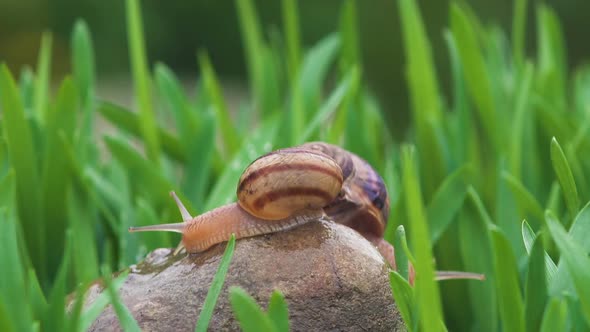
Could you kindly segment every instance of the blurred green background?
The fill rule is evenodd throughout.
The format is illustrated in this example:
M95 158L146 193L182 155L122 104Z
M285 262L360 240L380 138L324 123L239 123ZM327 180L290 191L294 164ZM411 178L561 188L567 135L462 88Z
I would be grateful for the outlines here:
M50 30L53 34L52 78L59 79L70 70L69 38L75 18L84 18L92 31L95 47L100 94L111 99L120 99L110 94L122 91L119 86L129 81L129 63L125 25L124 2L119 0L80 0L0 0L0 61L6 62L15 74L24 65L35 66L42 32ZM246 82L246 71L235 5L234 1L159 1L149 0L142 3L149 62L162 61L187 81L193 82L197 76L196 50L206 49L226 89L238 86L228 95L237 98L243 95ZM405 82L403 53L398 8L395 1L387 0L357 1L365 80L382 104L390 129L398 139L404 135L409 119L407 86ZM590 11L590 1L564 1L554 0L545 2L555 10L561 21L568 50L567 59L570 68L577 67L590 52L590 45L587 41L587 33L590 29L590 22L587 15ZM445 95L449 96L449 76L448 55L443 37L444 28L449 26L448 16L449 1L420 1L420 5L433 48L433 55ZM341 1L299 1L302 39L305 45L311 45L327 34L337 30L338 16ZM511 1L470 1L470 5L485 24L498 24L506 31L510 30L513 5ZM262 0L255 3L267 35L279 34L281 15L280 1ZM527 31L534 31L535 19L533 12L540 1L531 1L528 6ZM533 34L527 34L527 50L535 49Z

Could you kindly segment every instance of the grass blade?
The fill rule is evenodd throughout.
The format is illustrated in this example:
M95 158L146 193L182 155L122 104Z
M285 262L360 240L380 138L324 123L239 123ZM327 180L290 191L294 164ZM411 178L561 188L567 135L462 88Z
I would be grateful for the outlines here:
M66 227L67 216L66 197L69 186L71 175L67 166L68 162L66 151L63 146L62 137L69 142L73 141L73 136L76 124L76 119L78 104L78 94L73 81L67 77L63 82L58 92L56 105L50 108L46 119L44 163L42 173L41 187L43 207L43 213L47 227L44 234L48 240L46 250L45 258L48 262L50 276L54 274L55 270L62 258L65 243L64 239Z
M290 331L289 322L289 314L287 304L283 295L279 291L275 290L271 295L269 302L268 309L268 315L274 324L275 328L277 332L286 332Z
M580 203L576 186L570 167L564 153L555 137L553 137L551 143L551 159L554 170L557 176L563 192L565 200L571 220L577 214L580 204ZM569 222L568 224L565 226L569 226Z
M159 167L160 157L160 143L157 128L156 121L151 98L152 93L151 88L151 81L149 73L145 48L142 21L139 0L126 0L127 28L129 47L129 54L132 70L136 98L139 104L139 122L148 157Z
M7 316L11 318L12 325L19 331L25 331L29 329L29 325L32 319L30 308L25 300L19 300L26 294L25 283L25 278L22 263L24 261L19 255L17 229L16 221L13 214L8 211L5 205L0 208L0 248L3 254L0 257L0 268L4 271L10 271L10 273L5 272L0 280L0 309L4 309Z
M214 108L222 137L222 141L225 146L227 156L232 156L236 153L240 146L240 140L238 136L235 127L232 122L230 116L229 111L225 103L217 77L206 53L199 53L198 59L205 88Z
M236 4L237 8L243 47L244 47L247 64L248 74L250 81L250 88L255 101L263 115L267 115L270 110L270 105L267 104L265 94L266 94L264 80L264 64L262 54L265 53L262 35L258 18L255 11L251 0L236 0Z
M462 206L467 194L468 184L468 179L472 171L469 167L462 167L447 177L434 194L432 199L428 205L427 210L427 217L430 223L431 240L435 244L451 223Z
M213 280L206 297L194 332L206 332L218 298L221 292L232 258L235 246L235 236L233 233L229 240Z
M495 253L494 262L495 273L501 320L504 331L525 331L524 311L521 291L519 285L518 269L515 257L510 244L505 235L498 228L492 228L490 232Z
M300 137L298 143L299 144L309 141L312 137L314 132L323 124L324 124L331 115L338 110L337 108L342 102L349 91L354 85L358 84L359 76L359 71L355 66L334 90L332 93L315 114L313 118L307 123L306 129Z
M590 258L586 253L588 252L573 237L567 233L561 224L549 210L546 214L546 220L549 231L561 253L561 257L564 261L568 271L572 279L574 287L578 295L583 313L588 324L590 324L590 288L587 286L590 285Z
M286 44L287 62L287 69L289 81L291 82L292 86L296 85L296 78L298 77L299 69L301 62L301 41L299 27L299 16L297 2L294 0L282 0L282 15L283 21L284 39Z
M397 249L394 252L395 256L395 260L397 267L397 273L403 277L407 280L409 279L409 269L408 258L405 253L407 246L405 230L404 226L400 225L396 230L393 243L393 247Z
M541 221L544 219L544 214L543 209L541 205L533 195L524 187L520 181L510 174L506 172L502 172L502 178L507 184L518 204L518 206L523 212L525 214L529 213L538 220Z
M103 277L105 284L106 292L116 314L122 329L125 331L136 332L141 332L141 328L139 327L137 322L129 310L122 301L118 294L113 282L111 278L111 273L109 269L103 266Z
M338 35L333 34L326 37L316 44L313 48L309 50L304 59L301 68L298 84L302 94L304 110L306 110L306 116L308 117L313 114L318 105L322 85L328 72L329 67L334 61L341 44Z
M80 331L87 331L95 320L96 320L105 308L109 303L109 296L108 292L103 291L100 295L99 294L91 305L82 313L80 323ZM128 274L129 273L125 272L120 275L110 282L111 287L116 293L123 284L127 278Z
M517 0L514 3L513 11L514 10L513 16L512 27L512 43L513 55L515 62L518 66L522 65L524 61L525 42L525 38L526 16L527 0Z
M414 291L405 278L405 277L394 271L390 273L390 284L395 302L409 331L412 331L417 322L414 321L413 316L413 312L412 310L415 306L413 301L414 297Z
M430 126L439 127L442 119L442 111L440 101L441 96L431 51L430 45L419 9L414 0L400 0L398 3L401 16L407 73L407 80L411 98L412 110L416 127L418 151L426 197L430 196L443 178L446 171L446 167L440 146ZM428 172L424 167L428 164Z
M424 208L417 174L413 148L405 145L402 149L403 183L404 191L406 195L406 206L410 224L412 228L411 239L416 259L416 290L418 311L424 314L428 313L428 319L420 319L421 328L426 331L437 331L441 330L440 322L443 322L439 290L434 278L434 273L432 249L426 218L426 212Z
M474 101L489 141L495 149L500 148L499 143L499 138L496 130L497 124L496 108L493 96L490 79L487 72L484 58L476 34L475 23L471 21L467 11L454 3L451 6L451 29L455 38L456 44L463 66L465 78L468 90Z
M16 201L18 205L18 215L23 229L27 249L34 266L38 271L41 280L45 280L46 273L45 246L45 229L41 209L41 197L39 189L39 171L37 167L38 163L31 129L25 117L24 111L16 85L5 64L1 64L0 69L0 102L2 107L3 119L2 123L10 160L16 175Z
M489 233L489 228L492 222L477 192L472 187L468 191L468 198L458 222L461 258L467 271L474 271L482 273L486 276L486 282L471 282L468 284L471 302L471 306L473 311L478 330L483 331L497 331L499 322L497 318L498 314L498 306L497 293L495 287L495 273L493 269L494 257L491 240Z
M522 235L525 248L528 254L531 255L532 253L533 244L538 237L533 231L529 224L528 224L526 220L523 220L521 229L522 231ZM557 272L557 267L549 255L545 252L544 257L545 255L545 273L547 277L547 284L550 284Z
M37 67L37 72L35 86L35 91L34 106L35 114L39 123L44 123L46 119L47 113L46 115L47 110L49 89L50 77L51 54L52 46L52 35L48 32L44 32L41 39L41 44Z
M132 112L122 107L112 103L103 101L99 105L98 109L101 114L114 125L122 129L135 136L141 136L141 120L137 113ZM164 150L170 157L182 162L186 161L187 158L184 151L183 152L182 144L179 140L163 128L158 128L158 135L160 138Z
M539 331L544 332L563 331L567 330L567 302L563 299L553 298L549 303L543 315L543 317Z
M270 319L258 305L255 300L242 289L238 287L231 287L229 292L231 306L235 316L238 321L241 328L244 332L269 332L276 331L272 322Z
M546 258L546 254L543 248L542 238L538 236L533 244L529 261L525 287L525 298L524 305L525 313L526 331L530 332L539 331L544 310L547 300L547 285L548 281L545 276L546 266L545 262Z

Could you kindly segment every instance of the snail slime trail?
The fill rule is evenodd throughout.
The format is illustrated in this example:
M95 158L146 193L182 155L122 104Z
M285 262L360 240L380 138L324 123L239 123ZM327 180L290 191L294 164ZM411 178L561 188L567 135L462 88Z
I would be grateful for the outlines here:
M220 207L195 217L191 216L175 193L171 193L181 213L183 222L139 227L129 227L129 232L146 231L168 231L182 233L182 242L187 251L191 253L201 252L218 243L228 241L232 233L239 239L286 230L325 216L334 221L354 229L373 244L392 268L396 268L393 247L383 238L390 207L389 199L383 179L367 162L358 156L337 146L321 142L314 142L274 151L257 158L245 170L239 180L237 188L237 202ZM437 279L483 279L483 275L464 272L442 271L437 273Z

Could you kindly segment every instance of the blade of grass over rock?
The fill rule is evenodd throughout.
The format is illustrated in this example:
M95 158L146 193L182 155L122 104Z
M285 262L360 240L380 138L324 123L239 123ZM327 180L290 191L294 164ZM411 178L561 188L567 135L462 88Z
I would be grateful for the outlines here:
M273 323L277 332L286 332L290 331L289 320L289 314L287 304L283 295L279 291L275 290L271 295L269 302L268 309L268 316Z
M414 0L400 0L398 2L401 18L405 55L407 80L411 98L412 110L417 136L417 144L421 149L418 151L426 198L430 196L443 178L446 170L444 159L439 143L430 128L432 126L437 127L441 124L442 113L440 101L440 89L432 57L430 43L426 34L423 21L418 6ZM428 164L428 170L424 169Z
M577 240L572 235L568 235L564 228L551 211L547 211L546 216L547 225L550 233L561 253L561 258L564 262L571 277L575 289L578 295L583 313L588 324L590 325L590 288L587 286L590 285L590 258L587 254L587 250L579 244ZM586 243L587 238L585 238Z
M475 27L476 23L473 22L467 12L454 2L451 6L451 30L454 36L461 60L463 64L463 68L468 90L474 101L489 141L494 149L500 148L500 141L496 130L497 126L496 111L490 80L486 68L485 61L478 40Z
M525 286L525 295L524 300L526 331L532 332L539 331L544 309L547 301L547 283L545 261L546 254L543 248L542 237L537 237L533 244L529 260L528 268Z
M416 291L418 310L424 314L428 313L428 319L424 319L420 321L422 329L426 331L437 331L441 330L440 322L443 322L439 290L434 278L433 258L431 250L430 236L428 229L426 218L426 212L422 202L422 198L417 173L413 146L404 145L402 149L403 181L404 191L406 195L406 206L410 224L412 228L411 241L416 258Z
M551 159L554 170L559 180L564 196L567 207L571 218L572 220L577 213L580 205L577 189L570 167L561 147L554 136L551 142ZM569 226L568 222L565 227Z
M530 226L526 220L523 220L522 225L522 235L524 244L528 254L531 255L532 253L533 242L537 239L538 235L535 234ZM544 257L545 263L545 274L547 278L547 284L551 283L554 277L557 272L557 267L550 256L546 252L544 253L545 259Z
M465 166L460 168L446 178L434 194L432 199L428 205L427 210L427 217L429 221L431 237L432 243L436 243L440 237L446 230L455 217L457 213L461 208L465 199L467 193L469 177L471 176L472 168Z
M195 328L195 332L206 332L211 318L218 298L221 292L232 258L235 246L235 235L232 234L228 242L223 256L221 260L208 292Z
M409 331L413 331L418 322L415 322L413 318L413 308L415 307L414 298L414 289L410 286L405 277L401 275L395 271L390 272L390 285L393 295L396 304Z
M81 316L80 325L81 331L87 331L95 320L96 320L106 307L109 303L109 294L106 290L101 293L96 298L83 312ZM116 293L123 284L127 278L128 274L127 272L123 272L110 282L110 286Z
M508 240L504 234L498 229L494 227L490 230L495 254L494 259L494 267L496 271L496 287L498 295L501 321L504 331L525 331L524 310L521 291L519 285L518 269L515 257Z
M141 136L140 117L137 113L132 112L122 107L112 103L103 101L99 104L98 109L100 113L114 125L122 129L135 136ZM162 142L162 146L165 152L171 157L178 161L184 162L187 158L182 148L182 144L179 140L166 130L162 128L158 128L158 135Z
M567 330L567 303L564 299L556 298L552 298L550 302L549 302L543 315L541 325L538 331L545 332L563 331Z
M276 331L271 320L258 305L255 300L242 289L238 287L231 287L229 291L230 302L235 316L243 332L257 332Z
M52 35L48 32L44 32L41 38L41 45L38 58L36 79L35 84L34 108L36 117L41 124L45 122L47 115L48 96L49 92L51 58L52 42Z
M302 50L299 26L299 15L297 1L293 0L282 0L282 13L284 37L287 56L287 70L289 81L293 87L295 86L298 75L301 62L301 56Z
M16 85L6 65L2 64L0 68L0 101L2 108L4 136L7 142L8 154L16 175L16 193L19 215L24 233L28 253L39 275L41 280L45 280L47 268L44 254L45 248L45 225L41 211L41 194L39 190L39 172L37 168L38 162L36 156L31 129L25 117L24 111Z
M141 331L141 329L129 310L122 301L118 294L111 277L111 271L104 265L102 269L103 279L105 283L106 292L116 314L118 319L119 323L124 331L139 332ZM124 272L124 274L127 275L128 271Z
M127 29L129 46L129 54L134 84L135 94L139 107L139 124L146 149L148 157L158 168L160 161L160 144L157 129L157 124L151 98L152 92L151 81L147 61L143 31L143 26L140 7L139 0L126 0Z
M240 141L235 128L230 117L229 111L225 103L217 77L207 54L201 51L198 56L198 60L205 87L213 106L220 129L220 133L222 136L222 140L228 156L233 156L239 148Z

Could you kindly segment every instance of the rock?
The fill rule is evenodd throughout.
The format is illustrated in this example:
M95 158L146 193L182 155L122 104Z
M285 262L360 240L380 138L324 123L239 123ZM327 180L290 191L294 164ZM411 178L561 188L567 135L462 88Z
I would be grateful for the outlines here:
M252 296L265 308L273 290L278 289L283 293L288 304L292 331L356 331L360 330L383 331L405 330L400 314L394 303L389 285L388 269L378 251L360 235L347 227L327 221L318 220L287 231L244 239L237 240L234 254L222 292L219 298L209 327L211 331L228 330L239 330L228 300L228 286L233 285L241 287ZM204 301L226 245L222 243L201 254L173 256L171 249L158 249L149 254L145 261L132 267L128 278L120 290L120 296L144 331L193 331ZM109 305L91 327L90 331L120 330L117 318ZM91 291L86 303L91 303L102 290L97 284Z

